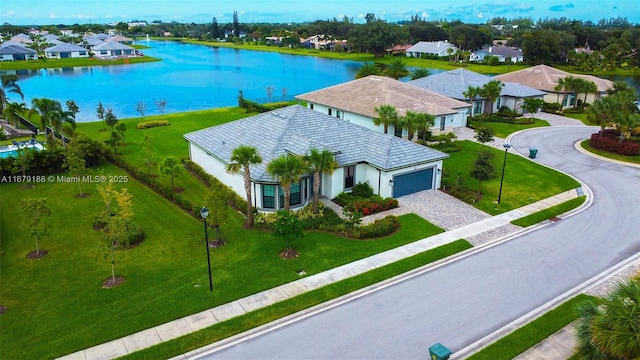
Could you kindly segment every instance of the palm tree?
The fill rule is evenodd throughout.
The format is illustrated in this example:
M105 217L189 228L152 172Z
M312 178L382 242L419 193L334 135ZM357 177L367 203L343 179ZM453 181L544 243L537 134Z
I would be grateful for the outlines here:
M493 112L493 104L500 96L501 91L505 84L497 80L491 80L484 85L479 91L479 95L486 99L487 101L489 112L491 115Z
M388 128L389 124L393 124L396 123L399 116L394 106L390 105L381 105L374 108L379 117L373 119L374 125L378 126L382 124L384 127L384 133L387 134L388 132Z
M375 63L365 63L364 65L359 68L355 76L356 80L357 79L372 75L381 75L382 71L379 66Z
M19 117L18 115L24 114L27 110L25 103L10 102L5 105L2 111L2 116L7 120L13 122L14 126L18 128Z
M563 103L567 92L566 82L565 78L559 78L557 82L557 84L554 88L555 91L562 91L563 95ZM559 104L561 103L559 99L559 95L558 93L557 102Z
M318 149L312 148L309 154L305 158L305 160L313 174L313 203L312 207L313 213L318 213L318 207L320 183L320 174L325 173L332 174L337 167L339 166L335 159L334 155L328 150L319 151Z
M421 129L426 129L429 125L428 114L412 112L413 111L407 111L404 117L403 125L408 128L408 140L412 141L414 136L415 132Z
M576 332L578 343L578 351L586 360L607 359L635 359L640 357L640 339L638 325L640 321L640 280L636 279L618 283L615 288L600 305L592 301L587 301L579 307L581 318L576 328Z
M389 64L385 70L384 69L384 74L389 77L393 78L397 80L404 77L409 76L410 73L405 64L403 60L399 58L394 58Z
M411 72L410 77L411 80L415 80L421 78L426 77L431 75L429 70L425 68L416 68Z
M246 194L247 208L247 226L252 227L253 225L253 211L251 189L251 181L250 166L262 163L262 159L255 147L246 145L240 145L232 151L232 154L230 159L231 163L226 166L226 171L231 174L238 174L243 173L244 177L244 186Z
M602 138L603 130L613 122L614 106L614 99L612 94L611 96L607 96L597 100L587 108L586 113L586 117L588 122L595 125L599 125L601 129L599 133Z
M597 91L597 86L594 82L580 79L582 80L581 81L579 91L583 93L584 93L584 98L582 107L586 105L587 95L590 93L594 93L594 95ZM577 105L577 100L575 104L574 105L574 109Z
M77 114L80 110L77 104L74 100L67 100L66 103L67 108L70 113L71 113L74 120L75 123L76 116Z
M473 104L473 100L479 95L480 89L479 87L468 86L467 90L463 92L463 96L468 99L470 104Z
M267 171L273 176L277 178L284 192L284 210L289 212L290 206L291 184L299 182L301 177L308 170L307 166L301 157L288 154L284 154L274 159L267 165Z
M7 104L8 99L7 97L7 93L13 93L18 94L24 101L24 95L20 87L17 83L18 79L19 79L17 75L13 74L5 74L0 76L2 85L0 89L0 112L2 112Z
M32 110L40 114L41 122L41 130L45 130L46 127L50 127L54 131L58 133L61 132L62 126L64 123L68 123L75 129L76 124L71 112L63 110L62 106L59 101L45 98L34 98L32 101Z

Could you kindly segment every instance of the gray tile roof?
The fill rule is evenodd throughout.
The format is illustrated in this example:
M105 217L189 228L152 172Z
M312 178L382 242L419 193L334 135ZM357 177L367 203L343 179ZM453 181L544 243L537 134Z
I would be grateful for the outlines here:
M458 50L456 46L452 44L447 41L436 41L432 42L424 41L420 41L412 46L405 51L408 52L414 52L432 54L441 54L446 53L446 49L451 48L454 52Z
M36 54L38 53L34 50L19 45L9 44L4 43L0 48L0 54L14 55L23 54Z
M223 163L228 164L233 150L240 145L248 145L256 147L264 162L250 168L253 180L264 182L276 181L266 170L266 166L272 159L287 153L306 155L311 148L326 149L334 153L336 161L342 166L364 163L384 171L388 171L431 162L448 158L448 154L387 134L380 133L298 105L288 107L190 133L184 135L185 139L199 147Z
M83 52L81 51L87 52L88 50L80 46L73 44L62 42L54 46L47 48L44 50L46 53L55 52Z
M386 77L372 75L344 83L296 96L296 99L323 105L339 110L346 111L372 118L378 117L375 108L380 105L393 105L401 116L407 111L411 111L439 116L458 113L460 109L469 108L469 104L428 90L420 89L397 80Z
M464 69L456 69L445 72L432 75L407 82L407 84L413 85L423 89L429 90L455 99L466 100L463 93L466 92L469 86L477 87L481 87L495 78L489 76L477 73ZM501 96L509 96L521 98L526 97L544 96L546 92L520 84L504 82L505 85L501 92Z
M118 42L114 42L106 41L92 46L93 51L94 50L133 50L134 48L130 46Z

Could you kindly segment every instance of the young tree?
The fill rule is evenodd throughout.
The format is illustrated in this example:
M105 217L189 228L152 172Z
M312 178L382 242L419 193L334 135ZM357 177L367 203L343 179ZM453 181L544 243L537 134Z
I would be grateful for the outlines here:
M47 198L27 198L21 200L21 207L24 215L23 218L23 226L34 236L36 245L36 257L40 257L41 253L39 247L39 238L47 233L47 225L44 220L44 217L50 215L50 210L47 205ZM45 253L41 255L46 255L46 251Z
M532 98L528 97L523 100L523 104L522 106L523 110L524 110L530 113L530 118L534 118L533 117L544 105L544 100L542 99L536 98Z
M122 122L118 122L115 126L115 130L119 135L121 138L123 147L125 144L125 136L126 128L126 124Z
M167 103L167 100L162 98L158 99L154 99L156 98L153 99L154 103L162 115L163 114L164 114Z
M289 212L290 206L290 197L292 184L299 182L301 177L303 176L308 169L302 158L289 154L285 154L273 159L267 166L267 171L279 181L284 193L284 210Z
M171 178L171 187L175 192L174 183L174 178L179 176L182 170L182 166L176 158L172 157L166 157L160 165L160 172L165 175L169 175Z
M268 101L272 100L273 92L275 89L273 86L269 85L270 86L266 86L265 89L264 89L267 96Z
M146 104L145 102L141 100L136 105L136 110L143 118L145 115L146 108Z
M313 202L312 207L313 213L318 213L319 192L321 180L320 176L324 173L332 174L339 165L336 161L334 155L328 150L319 151L318 149L312 148L309 154L305 158L305 160L313 174Z
M105 118L105 110L102 103L100 102L99 102L96 109L98 119L104 122ZM107 124L105 123L104 123L105 125Z
M87 173L86 162L84 158L84 153L81 147L73 140L65 150L65 155L62 166L67 169L71 177L76 177L79 190L80 193L78 197L84 197L81 184L82 184L81 177Z
M208 194L206 202L210 210L207 224L215 229L215 234L212 240L210 240L208 246L216 248L226 245L226 239L221 231L220 226L228 219L228 213L223 209L227 208L227 202L224 196L220 193L212 190Z
M244 179L244 186L246 194L247 208L247 227L253 227L253 209L252 202L250 166L262 163L262 159L254 146L242 145L233 150L230 160L231 161L226 167L226 171L230 174L238 174L243 173Z
M79 107L77 104L74 100L67 100L66 103L67 108L74 120L74 124L76 119L77 113L81 112L80 111Z
M281 210L277 212L277 218L274 231L274 237L284 240L286 248L280 252L280 256L286 259L297 257L298 255L297 251L293 248L293 243L298 240L304 237L303 226L301 221L295 216L288 211L283 211Z
M475 133L474 138L480 143L484 145L489 142L494 142L494 136L495 132L492 128L486 127L482 127L475 129Z
M115 131L111 131L111 133L110 137L108 141L108 144L112 147L114 151L114 155L117 155L117 149L118 145L120 142L120 135Z
M153 167L156 154L153 148L152 143L152 139L149 135L145 133L142 141L140 142L141 154L143 158L144 164L147 169L147 175L151 175L151 168Z
M387 134L388 132L388 125L396 123L399 116L394 106L390 105L380 105L375 108L375 111L378 115L378 117L373 119L373 123L377 126L382 124L384 129L384 133Z
M119 122L116 116L111 108L108 108L104 116L104 120L106 125L110 127L113 131L115 125Z
M34 158L34 153L30 149L26 148L18 148L16 157L13 163L12 173L18 173L22 172L23 177L26 176L26 171L30 168Z
M495 177L495 169L492 163L494 157L492 152L488 151L479 151L478 156L470 175L479 181L478 184L479 192L481 186L481 182Z

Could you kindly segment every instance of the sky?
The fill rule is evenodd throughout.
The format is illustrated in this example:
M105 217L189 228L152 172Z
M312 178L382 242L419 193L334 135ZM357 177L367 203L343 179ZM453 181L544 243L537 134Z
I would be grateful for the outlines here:
M248 0L227 1L212 0L0 0L0 23L9 23L14 25L77 24L93 23L104 24L142 20L150 22L154 20L203 23L211 22L214 16L219 24L233 22L233 12L237 11L240 23L268 22L273 23L299 23L307 21L350 18L357 23L363 23L365 14L374 13L377 18L392 22L408 19L416 15L428 21L459 20L465 23L485 23L495 17L514 18L523 17L535 20L564 17L570 19L596 22L602 19L622 17L635 24L640 24L640 0L575 0L571 1L553 0L457 0L453 1L437 0Z

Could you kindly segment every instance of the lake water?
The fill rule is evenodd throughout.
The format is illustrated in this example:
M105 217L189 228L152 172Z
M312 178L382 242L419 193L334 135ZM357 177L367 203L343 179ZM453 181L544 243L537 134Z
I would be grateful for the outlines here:
M316 57L287 55L274 53L211 47L164 41L148 41L150 48L141 50L148 56L162 58L160 62L124 65L19 71L19 84L25 96L24 102L30 107L32 98L50 98L60 101L63 106L67 100L74 100L80 108L76 121L97 121L96 110L99 101L107 108L111 107L118 118L137 117L136 105L142 100L146 105L146 115L161 114L153 100L166 100L165 113L170 113L230 106L236 106L239 90L243 91L246 99L280 101L285 93L288 100L296 95L352 80L362 63L353 61L330 60ZM271 99L267 97L266 87L273 88ZM20 100L13 94L9 94L11 100ZM137 43L147 45L144 40Z

